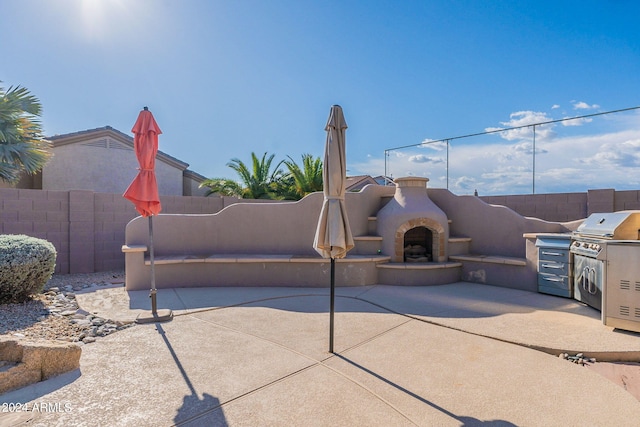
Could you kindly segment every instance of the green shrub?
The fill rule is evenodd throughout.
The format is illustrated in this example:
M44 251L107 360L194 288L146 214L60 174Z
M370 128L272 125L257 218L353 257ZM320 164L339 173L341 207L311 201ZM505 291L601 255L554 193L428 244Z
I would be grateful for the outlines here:
M30 295L40 293L54 272L57 253L55 247L48 241L24 235L0 235L0 303L23 302L29 299Z

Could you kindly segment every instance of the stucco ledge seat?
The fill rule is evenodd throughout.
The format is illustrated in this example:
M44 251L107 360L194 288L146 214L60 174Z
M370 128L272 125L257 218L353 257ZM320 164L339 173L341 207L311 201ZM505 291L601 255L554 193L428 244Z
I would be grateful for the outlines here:
M212 255L168 255L154 256L154 261L155 265L160 265L190 263L215 263L219 264L232 263L325 263L330 261L318 256L291 255L269 254L214 254ZM336 262L343 263L347 262L352 263L381 262L390 260L389 256L371 256L356 255L336 260ZM145 259L145 265L151 265L151 261L148 255Z
M477 262L482 263L503 264L517 266L526 266L528 261L524 258L510 257L503 256L487 255L467 254L469 255L450 255L449 258L451 260L461 262Z
M462 280L471 282L501 286L535 292L537 291L536 272L535 266L533 269L527 259L523 258L495 255L487 255L470 254L466 255L450 255L448 260L462 263Z
M226 253L222 254L162 254L154 255L154 262L156 273L156 286L160 288L217 286L303 286L316 287L325 286L329 279L329 260L316 255L296 254L241 254ZM390 257L382 255L349 255L344 258L336 260L338 273L343 286L375 285L377 279L376 265L390 261ZM127 290L140 290L149 288L151 262L145 245L123 245L122 250L127 256L125 268L125 285Z

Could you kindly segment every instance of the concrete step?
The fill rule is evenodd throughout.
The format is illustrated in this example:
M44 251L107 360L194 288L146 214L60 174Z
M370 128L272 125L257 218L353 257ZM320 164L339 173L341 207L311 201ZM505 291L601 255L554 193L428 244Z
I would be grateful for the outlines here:
M465 255L469 253L470 249L470 244L472 239L468 237L450 237L448 241L449 243L449 255Z
M350 252L356 255L379 255L381 250L382 244L382 237L373 235L368 235L364 236L357 236L353 237L355 245L355 248Z
M454 283L461 280L462 272L462 263L458 262L450 262L440 263L429 262L425 263L381 263L377 264L379 283L383 285L417 286L440 285Z

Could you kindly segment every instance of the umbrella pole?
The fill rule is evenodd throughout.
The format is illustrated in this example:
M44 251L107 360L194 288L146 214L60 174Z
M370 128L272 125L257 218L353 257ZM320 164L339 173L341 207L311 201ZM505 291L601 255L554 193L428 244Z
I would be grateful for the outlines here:
M154 255L153 232L153 215L148 216L149 224L149 236L150 256L151 278L151 289L150 294L152 309L152 313L155 317L157 314L157 299L156 297L157 291L155 283L155 268Z
M149 224L149 249L151 273L151 287L150 296L152 309L150 314L146 313L140 314L136 319L136 323L140 323L163 322L172 319L173 315L172 310L168 309L164 309L158 312L157 307L157 291L155 281L155 265L154 254L153 231L153 215L148 216Z
M331 268L330 277L331 275L330 284L330 325L329 348L329 352L333 354L334 340L334 321L335 299L335 258L331 257Z

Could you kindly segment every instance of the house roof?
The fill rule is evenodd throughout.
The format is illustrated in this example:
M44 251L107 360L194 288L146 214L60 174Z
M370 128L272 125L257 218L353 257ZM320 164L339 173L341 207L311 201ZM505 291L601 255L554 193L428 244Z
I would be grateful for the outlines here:
M386 185L391 186L395 185L393 179L393 178L382 175L380 175L373 178L379 185Z
M187 169L183 171L183 176L191 179L195 181L196 182L200 183L204 181L208 178L196 172L189 169Z
M108 136L121 143L128 146L133 149L134 145L134 138L110 126L105 126L99 128L91 129L65 134L51 136L44 138L48 141L55 147L84 142L90 139L104 137ZM157 159L177 168L184 171L189 167L189 164L182 161L159 150L157 151Z
M345 188L346 186L346 191L358 190L368 184L378 184L370 175L360 175L358 176L351 176L346 177Z

